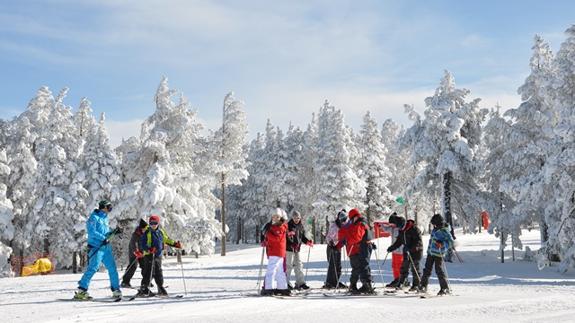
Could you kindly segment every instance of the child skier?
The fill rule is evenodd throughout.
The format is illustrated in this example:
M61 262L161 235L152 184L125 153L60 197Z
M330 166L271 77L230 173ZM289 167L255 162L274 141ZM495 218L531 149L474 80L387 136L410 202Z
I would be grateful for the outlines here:
M401 266L403 261L403 246L399 245L397 248L393 248L392 251L388 248L388 252L392 253L392 261L391 263L394 280L385 286L386 287L394 288L399 286L398 284L401 270ZM401 229L405 223L405 218L398 216L396 212L393 212L390 216L388 220L389 225L384 226L384 230L389 231L392 239L392 245L394 245L398 240Z
M357 208L350 210L348 216L350 220L349 224L341 228L338 234L339 241L337 246L339 250L345 243L347 253L349 257L352 270L350 281L350 292L353 294L376 294L372 284L371 270L369 264L371 253L373 249L372 238L372 234L366 219L361 214ZM359 279L362 283L362 287L358 290L357 283Z
M393 287L400 288L402 287L408 276L411 267L413 283L409 291L417 291L420 281L421 274L420 269L420 261L422 257L423 244L422 243L422 234L420 229L415 224L415 220L408 220L407 222L400 230L398 238L395 243L390 246L386 251L391 252L403 246L403 259L400 270L400 275L397 281Z
M431 233L427 253L427 257L423 274L419 288L419 292L426 293L428 282L432 270L432 266L435 266L435 271L441 288L438 295L445 295L450 293L447 277L443 268L444 263L443 259L448 250L453 246L453 239L450 230L449 225L445 223L443 217L439 214L435 214L431 219L431 224L433 225L433 229Z
M78 290L75 292L74 299L79 300L89 300L93 298L87 292L91 280L93 276L99 269L101 263L103 262L108 272L109 278L111 283L112 297L117 298L121 298L122 294L120 290L120 286L118 274L111 246L108 242L112 235L121 233L121 229L110 230L108 218L108 213L112 211L112 205L108 200L103 200L98 203L98 208L92 212L86 224L88 236L88 253L88 264L87 268L79 282Z
M138 294L140 296L149 297L155 295L148 289L152 275L157 285L157 296L167 296L167 292L163 286L163 276L161 264L162 260L162 255L164 244L180 249L182 248L180 241L175 241L169 238L165 231L160 226L160 216L156 215L151 215L149 219L149 225L140 239L140 250L136 250L135 254L138 259L143 258L143 267L142 274L143 276Z
M341 259L341 251L336 246L338 243L338 233L340 228L344 225L347 220L347 213L345 209L342 209L337 215L335 221L331 222L326 237L327 246L326 251L328 263L328 269L326 279L323 288L329 289L334 288L347 288L347 286L340 281L342 272Z
M287 276L286 274L289 289L293 289L289 283L292 270L295 270L296 277L295 286L296 290L304 289L305 290L309 289L304 280L303 267L300 255L301 244L304 243L310 247L313 247L313 241L307 238L304 226L301 221L302 217L298 211L293 211L292 218L288 223L287 241L286 248L287 253L286 257L287 265Z
M129 244L129 249L128 254L129 258L128 267L122 278L121 288L132 288L130 282L138 266L143 269L143 262L142 258L138 259L135 254L136 250L139 250L140 241L142 236L146 230L148 225L146 221L141 218L139 224L136 228L132 234Z
M265 239L261 244L266 247L266 251L268 258L268 264L264 282L264 286L261 292L261 295L268 296L275 294L288 296L291 294L289 288L288 290L286 275L284 269L284 259L286 255L286 249L287 215L282 209L276 207L271 219L271 225L269 225L265 234Z

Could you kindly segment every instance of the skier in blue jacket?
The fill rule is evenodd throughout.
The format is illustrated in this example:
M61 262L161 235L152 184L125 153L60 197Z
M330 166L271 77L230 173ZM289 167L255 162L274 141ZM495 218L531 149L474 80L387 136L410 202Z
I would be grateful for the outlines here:
M419 292L426 293L428 282L432 271L432 267L435 267L435 271L441 288L438 295L443 295L450 294L450 291L446 273L443 268L445 255L449 249L453 246L453 238L450 232L450 226L446 224L443 218L440 214L434 214L430 221L433 226L433 229L431 233L427 253L427 257L419 288Z
M91 280L93 276L99 269L101 263L103 262L108 272L114 299L122 296L120 289L119 278L111 246L108 239L113 235L122 232L118 229L112 230L109 229L108 213L112 211L112 206L110 202L106 200L99 201L98 208L91 213L87 222L88 244L88 266L79 283L78 289L74 295L74 299L81 300L89 300L92 298L87 291Z

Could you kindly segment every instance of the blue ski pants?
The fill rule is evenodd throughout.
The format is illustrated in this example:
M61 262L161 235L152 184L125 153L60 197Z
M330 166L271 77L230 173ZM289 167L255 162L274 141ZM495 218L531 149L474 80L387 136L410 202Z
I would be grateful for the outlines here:
M79 282L79 287L87 291L91 280L93 276L99 269L101 263L103 262L108 272L109 277L111 284L111 291L118 290L120 289L119 281L119 277L113 254L111 245L109 244L103 246L96 251L94 251L94 248L89 248L88 255L92 257L89 260L87 268Z

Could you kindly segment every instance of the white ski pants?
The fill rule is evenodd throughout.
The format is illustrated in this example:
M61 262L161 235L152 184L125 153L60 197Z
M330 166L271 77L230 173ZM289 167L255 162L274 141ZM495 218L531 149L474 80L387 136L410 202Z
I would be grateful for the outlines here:
M284 258L275 256L268 257L268 262L264 285L265 289L277 289L284 290L288 288L285 274L283 264Z

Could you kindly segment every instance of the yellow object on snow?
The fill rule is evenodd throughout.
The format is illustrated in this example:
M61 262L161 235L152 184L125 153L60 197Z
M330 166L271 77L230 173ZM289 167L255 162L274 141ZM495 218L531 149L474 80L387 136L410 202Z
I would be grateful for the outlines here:
M52 265L50 259L46 258L38 258L33 264L25 266L22 269L22 276L28 276L36 274L45 274L51 272L52 268Z

